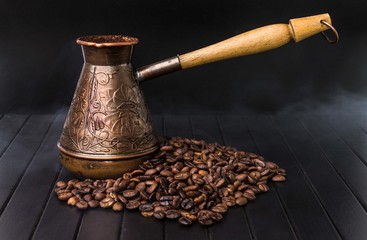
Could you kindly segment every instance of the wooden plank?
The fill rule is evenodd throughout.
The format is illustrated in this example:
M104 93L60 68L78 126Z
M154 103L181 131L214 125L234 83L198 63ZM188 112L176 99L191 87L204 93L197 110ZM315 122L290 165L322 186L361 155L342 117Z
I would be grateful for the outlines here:
M248 213L247 207L234 207L229 210L222 223L217 224L213 225L210 229L210 239L214 240L215 239L255 239L254 233L254 229L253 225L252 220ZM213 132L218 143L237 148L239 150L251 151L254 152L255 148L252 139L244 134L239 128L238 122L233 121L233 118L230 117L218 118L215 119L211 117L210 120L210 124L212 125L216 124L218 130ZM244 145L247 148L243 148ZM245 143L243 145L240 143Z
M10 144L21 129L26 121L28 117L28 115L23 115L10 114L3 116L0 120L0 156L3 154L6 149Z
M111 209L95 208L97 209L91 209L84 212L82 220L77 237L77 239L83 240L84 239L92 240L97 239L95 240L104 239L118 239L120 232L120 228L122 216L123 213L119 212L115 212Z
M367 167L361 161L345 143L335 132L333 128L330 126L330 122L322 118L315 116L304 116L299 119L311 134L313 138L327 158L330 163L331 163L338 173L348 186L364 208L367 209Z
M268 239L272 238L281 239L293 239L294 235L291 227L288 223L287 218L278 199L277 195L273 188L266 194L258 195L256 201L245 206L247 208L248 218L252 222L253 234L256 239ZM196 116L191 118L195 137L204 139L210 142L217 142L223 145L223 142L215 117ZM246 225L245 220L242 220L242 228L248 228ZM244 213L238 216L238 222L240 218L245 219ZM223 238L227 238L225 233L221 233ZM264 231L264 229L270 229L273 231Z
M54 117L50 115L43 116L39 115L34 115L29 118L21 130L0 158L0 216L12 195L25 171L44 138Z
M60 135L64 118L63 116L58 116L52 125L43 142L23 176L3 213L0 218L0 230L3 239L26 239L30 238L41 216L43 209L47 202L49 194L53 189L54 184L60 170L61 164L58 158L58 153L56 147L56 143ZM40 133L36 132L32 135L27 135L28 139L32 139ZM42 116L42 118L49 119L51 116ZM37 125L43 125L41 119ZM21 148L17 150L23 153Z
M303 171L299 166L295 158L289 151L282 138L269 117L245 117L246 123L262 155L267 160L276 162L281 167L286 169L287 173L287 182L271 185L275 188L291 222L297 237L301 239L340 239L339 235L330 219L313 192L312 187L308 184L308 180Z
M142 216L138 210L134 211L129 210L125 210L123 217L121 225L120 223L121 228L120 239L123 240L135 240L146 239L159 240L164 239L164 222L155 220L154 218L146 218ZM156 132L158 136L163 136L163 123L162 116L158 115L154 115L156 116L152 116L152 122Z
M64 202L59 201L56 195L53 191L49 193L49 198L43 212L39 222L37 226L33 235L33 239L42 240L56 239L61 240L68 240L73 239L77 232L81 220L82 212L75 207L70 207ZM67 181L75 177L71 173L63 168L62 169L58 178L57 177L57 181L64 180L62 181Z
M197 222L190 226L189 227L183 226L176 221L178 220L166 220L165 239L170 240L178 240L183 239L181 240L194 239L208 239L208 228L202 226ZM172 137L176 136L185 137L189 137L189 138L193 137L192 129L188 118L184 116L175 116L171 115L164 117L164 133L168 136Z
M336 227L339 233L343 239L364 239L367 234L367 214L356 198L340 177L333 167L327 160L316 144L313 141L312 137L307 133L302 125L293 116L287 115L282 117L275 117L275 123L279 128L287 143L299 162L301 167L307 176L313 188L315 193L320 200L325 210L328 214Z
M361 160L367 167L367 150L366 146L367 142L367 137L366 130L367 130L365 121L363 121L351 115L345 114L341 114L336 117L332 115L321 116L321 118L328 122L334 129L336 132L350 148Z

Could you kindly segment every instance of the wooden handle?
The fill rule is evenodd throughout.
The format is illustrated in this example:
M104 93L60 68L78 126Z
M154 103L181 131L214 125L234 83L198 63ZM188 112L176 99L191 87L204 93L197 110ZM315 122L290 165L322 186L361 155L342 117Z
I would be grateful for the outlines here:
M331 24L331 20L329 14L322 14L303 18L291 19L288 24L278 24L270 25L252 30L233 37L215 44L179 56L180 63L182 69L185 69L213 62L231 58L249 55L258 53L277 48L284 45L293 39L296 43L297 42L328 29L328 27L320 22L322 20L326 21Z

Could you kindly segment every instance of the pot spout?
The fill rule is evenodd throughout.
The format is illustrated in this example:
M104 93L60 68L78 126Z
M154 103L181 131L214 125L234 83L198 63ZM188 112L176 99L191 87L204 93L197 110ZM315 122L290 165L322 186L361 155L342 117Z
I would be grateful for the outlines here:
M255 54L277 48L282 46L293 40L297 42L312 36L330 29L335 33L335 40L331 41L327 38L328 42L333 43L337 42L339 36L332 24L331 19L328 13L321 14L302 18L291 19L288 24L275 24L262 27L243 33L215 44L181 55L174 57L155 63L137 69L136 74L137 81L141 82L169 73L177 71L182 69L186 69L221 60Z

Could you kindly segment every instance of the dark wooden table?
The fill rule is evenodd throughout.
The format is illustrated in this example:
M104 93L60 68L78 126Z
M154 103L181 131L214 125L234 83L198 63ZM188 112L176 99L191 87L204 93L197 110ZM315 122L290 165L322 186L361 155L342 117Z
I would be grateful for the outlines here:
M261 154L268 160L274 161L287 170L287 181L283 183L271 183L269 192L258 195L257 199L246 206L231 208L222 222L209 227L203 227L198 224L187 227L181 226L174 221L158 221L152 218L143 218L138 211L127 211L116 213L111 210L97 209L81 211L58 200L53 192L55 181L74 178L71 174L61 167L56 146L66 114L45 115L0 115L0 240L42 239L52 240L63 239L169 239L223 239L227 240L244 239L351 239L360 240L367 239L367 116L363 114L338 113L330 114L287 114L272 116L213 115L191 116L153 116L156 129L161 135L191 137L236 147L236 148Z

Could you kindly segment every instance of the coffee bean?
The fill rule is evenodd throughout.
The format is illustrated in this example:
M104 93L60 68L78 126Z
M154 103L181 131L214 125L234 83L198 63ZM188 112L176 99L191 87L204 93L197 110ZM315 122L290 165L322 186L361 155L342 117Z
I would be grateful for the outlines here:
M240 206L242 206L246 205L248 201L246 197L240 197L236 199L235 203Z
M198 218L198 222L202 225L207 226L209 226L213 224L213 220L211 219L204 219Z
M215 183L215 187L220 188L224 186L225 182L226 181L222 178L218 179Z
M194 205L194 201L190 198L188 199L184 199L181 203L181 207L186 210L190 210Z
M193 198L199 196L201 193L198 191L189 191L185 193L188 198Z
M156 219L164 219L165 218L165 214L164 211L155 211L154 210L153 215Z
M157 170L153 168L154 169L150 169L145 172L145 175L153 175L157 173Z
M70 198L74 196L73 195L71 192L62 192L64 193L59 193L58 195L58 199L62 201L66 201Z
M83 210L88 208L88 203L86 201L82 200L78 202L77 201L76 206L77 208Z
M110 208L114 203L115 202L114 199L110 198L111 197L107 197L103 199L102 199L99 204L100 204L100 207L105 208Z
M265 192L269 191L269 187L265 184L261 184L257 187L263 192Z
M159 150L153 158L142 163L139 168L131 172L125 173L118 179L95 180L87 179L83 181L74 179L67 182L59 181L55 184L55 192L60 200L67 201L69 205L76 206L81 209L98 207L111 208L115 211L121 211L125 208L129 209L139 209L144 218L153 216L158 219L178 219L178 222L184 225L189 225L196 221L203 225L211 225L215 221L221 221L228 208L235 205L244 206L249 201L254 201L259 193L269 191L267 181L271 179L276 182L285 181L286 172L275 163L265 161L263 157L256 154L237 150L233 148L220 145L216 143L208 144L201 140L175 137L163 140Z
M116 202L112 205L112 209L115 211L122 211L124 209L124 205L120 202Z
M149 204L143 204L139 206L139 210L144 212L151 211L154 209L153 205L148 203Z
M170 145L166 146L162 146L160 149L160 151L167 151L168 152L173 150L173 146L168 146Z
M222 214L211 211L210 214L211 219L213 219L215 221L221 221L223 219L223 215Z
M92 200L88 202L89 207L94 208L98 207L99 205L99 201L95 200Z
M275 175L272 177L272 181L277 182L282 182L286 180L286 178L282 175Z
M185 192L198 190L199 188L199 186L197 185L192 185L188 186L181 189Z
M227 205L222 203L223 204L218 204L215 206L211 208L211 211L223 214L226 213L228 209Z
M135 186L135 190L138 191L142 191L146 189L146 183L144 182L140 182Z
M91 194L88 194L84 195L83 199L88 202L92 200L93 200L93 196Z
M169 209L171 210L168 210L165 212L166 218L171 219L176 219L180 217L181 216L180 212L174 209Z
M59 188L66 188L67 184L63 181L59 181L56 183L56 187Z
M126 190L124 191L123 192L123 196L128 199L131 199L135 197L139 194L138 191L134 190Z
M254 201L256 198L255 194L252 194L248 192L244 192L243 195L244 197L250 201Z
M265 166L270 169L273 170L279 168L277 164L273 163L274 162L267 161L266 163L265 161Z
M180 217L178 221L180 224L187 226L192 224L192 220L191 220L188 218L184 217Z
M259 171L252 171L254 172L250 172L250 176L254 179L256 180L260 178L261 174Z
M142 216L147 217L152 217L154 213L153 211L142 211L141 214Z
M140 204L140 202L136 200L132 200L134 201L130 201L126 204L126 208L130 210L136 209L139 208Z
M94 197L94 199L100 201L106 197L106 194L104 193L97 193Z
M140 169L135 169L137 170L132 171L130 174L132 178L135 177L139 176L145 173L144 172L144 171Z
M234 197L230 196L228 197L224 197L222 198L222 202L228 206L229 207L234 206L236 202L236 199Z
M68 205L74 206L78 203L79 199L79 198L75 196L70 198L69 198L67 202Z

